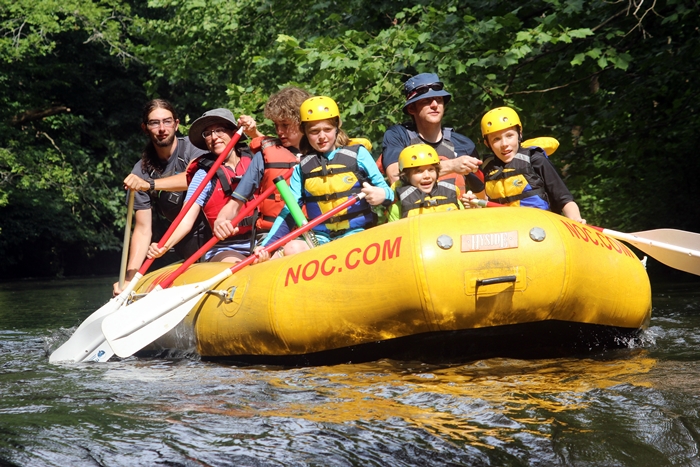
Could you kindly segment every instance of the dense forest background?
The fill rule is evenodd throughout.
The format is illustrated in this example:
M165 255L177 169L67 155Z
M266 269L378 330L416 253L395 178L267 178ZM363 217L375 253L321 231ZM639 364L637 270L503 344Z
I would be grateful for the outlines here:
M139 129L140 109L148 99L160 96L174 102L185 125L209 108L222 106L256 116L265 132L274 132L270 122L262 122L262 107L267 97L284 85L296 84L339 101L347 133L370 138L379 157L383 131L402 119L402 82L416 72L437 72L453 96L444 122L478 141L480 116L491 107L507 103L520 111L526 137L555 136L562 145L553 157L590 223L625 232L665 227L699 232L700 116L697 111L700 86L700 7L695 0L533 0L526 2L475 0L390 1L384 0L311 1L301 4L287 0L103 0L0 0L0 235L0 278L117 272L125 218L125 196L120 183L138 159L145 140Z

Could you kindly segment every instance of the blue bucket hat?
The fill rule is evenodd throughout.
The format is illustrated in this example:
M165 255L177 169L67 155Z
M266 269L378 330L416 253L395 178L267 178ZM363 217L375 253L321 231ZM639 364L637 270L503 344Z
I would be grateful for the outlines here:
M407 106L422 99L436 97L443 97L446 105L451 98L451 94L444 90L443 84L435 73L422 73L409 78L404 84L404 91L407 99L403 108L403 112L407 114Z

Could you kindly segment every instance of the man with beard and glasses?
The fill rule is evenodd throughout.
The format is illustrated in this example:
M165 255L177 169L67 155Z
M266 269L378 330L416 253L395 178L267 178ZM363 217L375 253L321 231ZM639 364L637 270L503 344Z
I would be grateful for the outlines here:
M159 240L181 209L187 188L186 169L190 161L208 152L194 146L187 137L176 137L179 121L173 107L167 100L155 99L148 102L143 110L141 128L150 139L143 151L141 159L136 163L131 173L124 181L125 188L135 190L134 211L134 227L129 250L125 285L130 281L142 265L151 242ZM186 259L211 238L211 231L204 217L200 215L191 231L175 248L177 254ZM122 291L117 281L113 290L115 295Z

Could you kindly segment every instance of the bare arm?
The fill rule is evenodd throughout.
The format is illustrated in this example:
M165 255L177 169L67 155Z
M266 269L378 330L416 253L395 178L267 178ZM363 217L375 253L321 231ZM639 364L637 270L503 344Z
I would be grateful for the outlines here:
M455 173L464 175L472 172L476 172L481 162L480 160L471 156L464 155L451 159L442 160L440 163L440 175L443 175L451 173Z
M154 180L156 190L165 191L183 191L187 190L187 182L185 173L181 173L179 174ZM142 178L134 174L129 174L123 181L125 188L140 191L146 191L150 190L150 183Z
M173 192L182 191L186 191L188 186L185 172L171 176L154 180L156 190Z
M242 201L235 199L230 199L219 213L216 220L215 220L213 232L215 236L221 240L233 235L237 232L236 226L231 225L231 220L236 217L243 205Z
M562 209L562 214L566 217L573 220L581 223L586 224L586 220L582 219L578 205L573 201L571 201L565 205Z
M399 172L398 163L392 163L386 167L385 173L388 179L387 184L391 185L399 179ZM441 166L441 174L442 172L442 164Z
M158 243L153 243L149 246L147 254L148 258L157 258L162 256L187 235L193 227L201 209L199 205L195 203L189 210L185 216L181 221L169 239L165 243L162 248L158 248Z

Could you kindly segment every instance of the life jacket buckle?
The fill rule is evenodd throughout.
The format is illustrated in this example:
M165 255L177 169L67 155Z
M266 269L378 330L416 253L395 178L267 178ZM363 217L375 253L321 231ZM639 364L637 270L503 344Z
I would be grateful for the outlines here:
M328 194L322 195L321 194L320 199L324 201L329 201L338 199L338 193L330 193L332 194Z

